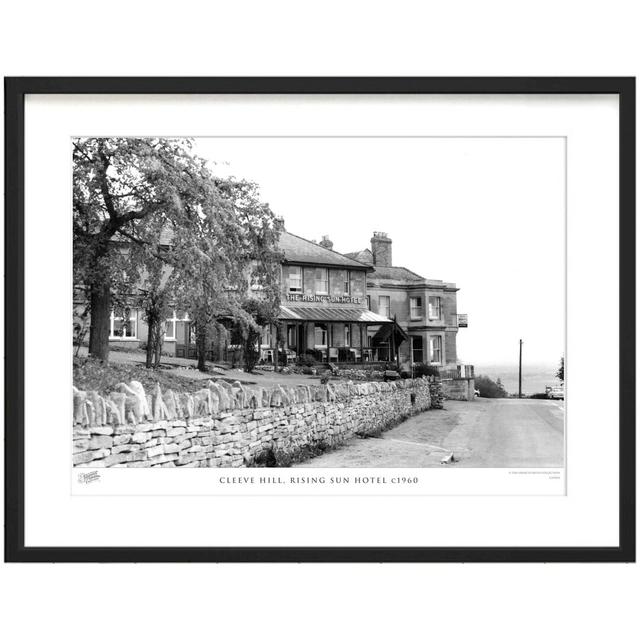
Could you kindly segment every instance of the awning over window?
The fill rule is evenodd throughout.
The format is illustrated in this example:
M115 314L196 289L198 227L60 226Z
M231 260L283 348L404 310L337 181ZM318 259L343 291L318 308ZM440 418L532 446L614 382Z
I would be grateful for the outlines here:
M366 309L359 308L295 307L281 307L278 316L281 320L304 321L331 322L366 323L373 324L393 324L394 320L377 314Z

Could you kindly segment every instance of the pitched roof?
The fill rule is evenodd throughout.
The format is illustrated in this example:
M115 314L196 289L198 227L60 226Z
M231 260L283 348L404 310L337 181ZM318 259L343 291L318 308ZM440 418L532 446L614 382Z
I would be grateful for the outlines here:
M373 254L369 248L360 251L343 254L352 259L362 262L366 264L373 265Z
M329 265L365 269L370 268L370 266L310 241L285 231L280 234L279 245L280 250L283 251L285 261L290 262Z
M349 258L355 259L373 265L373 272L368 275L369 282L382 281L388 284L423 284L437 287L454 288L455 284L433 279L426 278L404 267L396 266L381 266L373 264L373 254L367 247L366 249L345 254Z
M389 267L376 265L374 268L374 272L370 277L374 279L395 280L410 281L414 282L419 281L424 281L427 279L422 276L413 272L406 268L394 266Z
M369 274L368 279L369 282L379 282L383 281L386 284L403 284L407 285L418 284L433 288L447 288L445 289L457 288L454 283L436 279L428 279L404 267L389 267L375 266L373 273Z

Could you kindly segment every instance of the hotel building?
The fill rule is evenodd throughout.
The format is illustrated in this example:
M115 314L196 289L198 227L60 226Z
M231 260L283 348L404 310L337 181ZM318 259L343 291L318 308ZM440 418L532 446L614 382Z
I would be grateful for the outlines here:
M466 316L457 315L456 298L457 289L454 284L425 278L403 267L392 265L392 240L384 233L374 232L370 248L344 255L333 250L333 244L326 235L319 244L284 231L278 241L283 255L281 273L280 332L274 326L264 327L260 348L263 362L273 362L279 352L281 361L292 362L302 356L310 356L319 362L357 365L367 363L393 363L408 371L414 363L423 363L444 367L457 363L456 335L459 327L466 326ZM114 309L111 319L110 345L117 348L139 348L147 339L147 328L142 311L132 306ZM166 355L191 358L196 357L194 328L187 314L175 311L166 321L163 351ZM208 360L230 361L235 347L230 342L230 332L221 328L211 338ZM78 332L79 317L74 319L74 329ZM76 311L83 307L78 302Z

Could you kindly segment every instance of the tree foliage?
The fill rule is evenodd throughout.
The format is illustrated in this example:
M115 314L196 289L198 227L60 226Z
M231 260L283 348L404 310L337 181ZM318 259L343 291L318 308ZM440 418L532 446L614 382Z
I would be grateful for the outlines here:
M280 326L270 300L266 298L248 298L243 305L243 314L238 316L234 324L232 334L234 342L241 345L244 363L244 370L249 373L254 369L260 358L260 348L259 341L261 337L261 329L269 324L274 326L279 335Z
M564 382L564 356L562 356L560 362L559 367L555 375L560 381Z
M261 318L275 318L279 306L280 294L279 283L281 254L278 248L278 239L283 226L281 220L274 216L268 206L259 200L256 184L244 181L218 181L215 203L204 210L192 229L176 229L177 245L189 247L181 253L180 268L181 276L176 285L176 297L180 307L186 309L195 322L198 353L198 368L204 369L204 355L212 329L235 323L257 330L256 316L250 302L256 300L261 309Z
M74 231L74 283L84 288L90 301L91 313L90 354L102 359L108 358L109 315L115 304L142 306L149 328L147 365L152 357L157 365L161 350L164 321L172 304L186 310L195 323L200 354L205 352L210 329L226 317L242 316L247 323L252 319L244 310L243 303L254 291L273 308L277 308L279 265L277 241L283 224L259 198L256 184L240 180L216 178L203 160L193 154L191 140L117 138L103 139L78 139L74 141L73 227Z
M475 377L475 387L480 393L481 397L492 398L503 398L508 397L508 393L503 386L499 377L496 381L487 376L480 375Z

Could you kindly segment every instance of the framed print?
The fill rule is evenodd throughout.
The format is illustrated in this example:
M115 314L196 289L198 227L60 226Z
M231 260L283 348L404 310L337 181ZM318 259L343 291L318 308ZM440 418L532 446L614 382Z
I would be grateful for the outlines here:
M5 82L6 249L6 559L10 561L217 562L518 562L635 561L635 82L633 78L7 78Z

